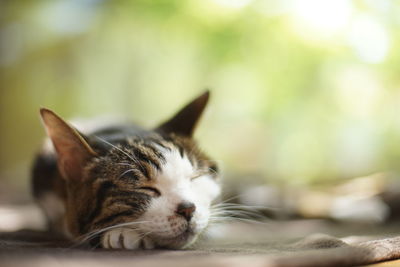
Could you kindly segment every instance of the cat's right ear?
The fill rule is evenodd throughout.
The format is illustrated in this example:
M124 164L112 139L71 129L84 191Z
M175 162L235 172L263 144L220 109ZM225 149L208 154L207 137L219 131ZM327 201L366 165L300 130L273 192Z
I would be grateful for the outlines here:
M47 134L51 140L57 153L59 171L65 179L74 180L78 180L82 178L82 171L87 162L97 154L79 133L79 132L62 119L52 111L41 107L40 112Z

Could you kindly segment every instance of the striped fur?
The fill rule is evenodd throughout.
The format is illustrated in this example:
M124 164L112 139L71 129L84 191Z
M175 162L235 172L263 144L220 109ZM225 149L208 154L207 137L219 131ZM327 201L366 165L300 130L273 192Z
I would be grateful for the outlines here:
M210 204L220 193L217 165L198 148L191 135L208 99L208 92L190 103L171 119L152 131L144 130L134 125L126 124L118 126L103 127L92 132L87 132L83 129L76 130L51 111L41 110L45 127L53 145L48 145L36 158L33 170L33 193L47 216L50 230L64 234L74 240L79 241L97 240L102 247L131 249L160 247L181 248L194 241L208 224ZM189 220L176 210L180 203L193 203L195 209ZM63 205L55 210L51 210L48 199L59 201Z

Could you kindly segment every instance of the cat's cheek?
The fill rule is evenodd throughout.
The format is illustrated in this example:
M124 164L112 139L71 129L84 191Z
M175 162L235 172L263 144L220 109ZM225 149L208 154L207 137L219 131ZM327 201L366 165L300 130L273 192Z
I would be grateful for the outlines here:
M207 226L209 222L210 214L210 213L208 209L209 208L199 207L198 210L192 220L192 226L195 233L198 234L202 232Z
M197 196L198 200L203 202L208 203L212 202L221 192L221 186L212 178L208 176L204 176L202 177L197 179L192 182L191 187L193 191Z

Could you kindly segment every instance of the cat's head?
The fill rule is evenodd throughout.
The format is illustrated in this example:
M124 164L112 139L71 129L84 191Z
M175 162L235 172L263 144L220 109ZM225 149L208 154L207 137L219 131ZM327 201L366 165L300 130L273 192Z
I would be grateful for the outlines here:
M210 93L206 92L181 109L176 115L152 131L145 132L138 136L128 136L114 140L105 140L92 136L85 136L79 132L51 111L42 108L41 114L47 132L57 152L59 170L66 182L67 189L66 220L67 229L74 237L83 236L101 229L113 229L117 224L126 229L130 229L144 236L157 247L180 248L194 241L209 223L211 202L219 195L218 172L215 162L209 159L197 146L192 137L196 125L208 101ZM103 244L112 241L103 239Z

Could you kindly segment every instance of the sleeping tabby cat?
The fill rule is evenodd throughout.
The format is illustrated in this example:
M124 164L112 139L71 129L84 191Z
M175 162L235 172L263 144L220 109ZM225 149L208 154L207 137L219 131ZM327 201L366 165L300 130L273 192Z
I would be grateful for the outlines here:
M211 202L220 194L217 166L197 146L192 137L195 127L208 101L209 92L205 92L182 109L172 118L153 130L145 130L135 125L127 124L102 127L92 132L86 132L82 129L76 129L48 109L41 109L40 113L48 136L51 140L37 156L33 168L33 195L46 214L50 230L63 234L72 240L79 241L97 240L93 244L108 248L136 249L169 248L182 248L194 242L209 223Z

